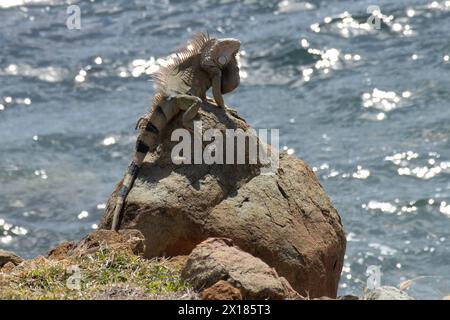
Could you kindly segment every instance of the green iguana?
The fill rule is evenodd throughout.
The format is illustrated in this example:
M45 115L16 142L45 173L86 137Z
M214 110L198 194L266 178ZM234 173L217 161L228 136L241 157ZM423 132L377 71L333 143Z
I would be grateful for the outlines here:
M182 122L184 127L193 130L193 120L206 97L206 92L212 87L213 98L219 107L224 107L223 94L233 91L240 83L239 71L236 56L240 48L239 40L229 38L221 39L212 38L202 33L197 33L186 46L173 55L170 62L153 75L157 88L149 113L140 119L136 127L140 130L133 159L129 166L119 190L113 215L112 230L117 230L119 225L119 218L126 198L138 174L140 168L147 153L156 149L159 134L168 123L179 113L183 111Z

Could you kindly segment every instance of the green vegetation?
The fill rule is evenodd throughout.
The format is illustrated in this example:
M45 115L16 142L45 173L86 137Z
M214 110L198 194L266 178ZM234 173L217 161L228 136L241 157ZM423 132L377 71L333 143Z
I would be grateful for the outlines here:
M55 261L46 259L42 257L27 261L17 267L9 273L0 274L0 299L165 299L192 298L193 293L190 289L180 278L180 270L171 265L169 261L164 259L154 260L147 260L126 251L115 251L104 247L91 255Z

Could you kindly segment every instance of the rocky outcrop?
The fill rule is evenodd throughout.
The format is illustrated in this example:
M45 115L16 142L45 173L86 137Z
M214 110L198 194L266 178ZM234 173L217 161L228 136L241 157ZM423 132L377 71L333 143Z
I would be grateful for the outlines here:
M145 238L145 257L187 255L200 243L210 237L228 237L242 250L260 259L288 280L292 287L302 295L314 298L323 296L336 297L337 288L344 257L346 242L339 216L312 170L301 160L286 154L280 154L279 167L272 175L261 175L261 165L237 164L191 164L174 165L171 158L172 148L179 142L171 142L171 131L181 126L181 120L177 117L162 134L160 146L156 152L148 157L128 197L124 207L121 229L138 229ZM199 117L204 129L215 128L223 132L227 129L250 129L249 125L231 109L223 110L212 104L204 105ZM117 192L117 187L109 201L100 227L109 230Z
M23 261L23 259L14 253L9 251L1 250L0 248L0 269L6 265L7 263L12 264L15 266L19 264Z
M77 246L78 245L74 242L70 241L66 241L57 245L57 246L48 252L47 258L51 260L60 260L65 259L73 253L73 251Z
M231 285L228 281L220 280L210 287L205 289L201 292L200 297L203 300L242 300L243 298L240 290Z
M225 280L235 288L239 289L243 299L283 299L296 298L298 295L284 278L278 276L275 270L259 259L241 250L237 247L233 245L231 240L227 239L210 238L199 245L192 251L181 274L182 279L193 285L194 289L199 290L213 286L217 289L217 283L221 280Z
M14 270L14 269L16 266L15 264L11 262L7 262L4 266L0 268L0 272L3 273L9 273Z
M375 289L365 294L362 298L362 299L367 300L414 300L416 299L410 296L405 292L395 287L389 286L383 286Z
M92 254L99 250L102 246L106 246L111 249L116 250L127 250L136 255L142 255L145 250L144 238L140 231L131 229L120 230L120 233L108 230L98 230L88 235L79 242L78 243L70 242L64 242L57 246L48 253L48 258L52 260L61 260L69 257L82 256Z

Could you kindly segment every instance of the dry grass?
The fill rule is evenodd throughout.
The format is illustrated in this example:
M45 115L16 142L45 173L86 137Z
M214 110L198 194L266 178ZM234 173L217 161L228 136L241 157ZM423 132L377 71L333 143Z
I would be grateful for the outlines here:
M18 266L11 272L7 274L0 274L0 299L181 299L191 299L196 297L190 288L180 279L180 270L173 266L166 259L152 260L147 260L125 251L114 251L104 247L91 255L57 261L48 260L42 257L27 261ZM67 283L73 283L73 274L70 270L70 266L77 266L80 273L79 289L69 289Z

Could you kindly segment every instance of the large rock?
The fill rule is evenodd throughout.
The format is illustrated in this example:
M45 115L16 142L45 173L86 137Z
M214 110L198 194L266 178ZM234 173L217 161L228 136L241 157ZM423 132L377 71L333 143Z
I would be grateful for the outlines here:
M210 238L197 246L191 253L185 266L182 271L181 275L182 279L188 282L197 290L199 290L213 286L209 291L217 290L219 280L225 280L235 288L239 289L244 299L281 299L296 298L298 295L284 278L278 276L275 270L259 259L248 253L244 252L232 244L232 240L226 239Z
M346 242L339 215L311 169L301 160L286 154L280 154L279 168L274 175L261 175L261 165L237 164L219 164L175 165L171 159L171 150L179 142L172 142L170 138L172 131L182 125L178 116L162 134L161 145L155 153L148 156L124 206L121 228L139 229L145 237L146 246L145 257L187 255L195 246L209 237L230 237L236 245L276 269L279 275L285 277L300 294L315 297L325 296L336 297L337 288L345 251ZM223 110L212 104L205 104L198 117L202 121L203 129L216 128L222 131L226 129L250 129L249 125L231 109ZM101 224L101 228L110 228L117 193L121 180L108 202Z

